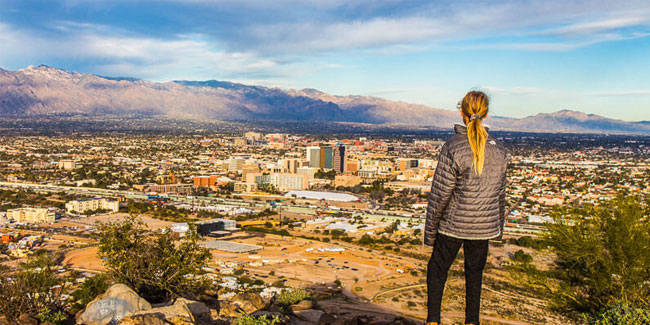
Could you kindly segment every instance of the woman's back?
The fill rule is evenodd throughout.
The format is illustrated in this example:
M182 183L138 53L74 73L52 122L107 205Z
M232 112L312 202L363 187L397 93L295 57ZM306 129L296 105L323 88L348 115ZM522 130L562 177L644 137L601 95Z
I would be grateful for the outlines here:
M481 121L488 116L488 98L485 93L478 91L470 91L458 105L465 126L457 124L454 129L456 134L443 145L434 177L427 210L424 235L424 244L435 247L427 266L428 307L427 324L439 325L442 297L448 271L462 245L465 257L466 298L466 324L479 324L480 300L483 270L486 264L489 247L488 240L502 237L505 214L505 196L507 157L506 151L502 144L489 135Z
M439 163L440 172L446 174L441 178L445 185L435 188L436 191L444 191L445 186L453 187L448 204L442 212L438 232L461 239L491 239L500 235L501 230L500 223L503 219L505 201L501 199L504 194L507 159L506 151L501 142L489 137L486 142L483 172L479 174L475 173L473 166L473 153L468 141L466 127L457 124L454 129L456 133L452 138L447 141L443 150L446 157L442 158L443 154L441 150L441 159L447 159L449 163ZM443 193L430 196L434 199Z
M493 138L481 124L481 120L487 116L487 97L481 92L469 92L463 102L465 111L461 110L467 126L457 124L454 128L455 134L442 147L429 198L424 235L424 243L432 246L438 232L455 238L476 240L493 239L501 236L505 217L505 196L507 153L501 142Z

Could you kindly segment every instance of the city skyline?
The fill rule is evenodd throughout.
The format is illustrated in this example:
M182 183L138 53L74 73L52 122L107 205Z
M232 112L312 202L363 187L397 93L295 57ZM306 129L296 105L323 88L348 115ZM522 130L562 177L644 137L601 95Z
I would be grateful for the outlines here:
M641 108L650 106L650 67L647 63L650 46L650 4L642 1L609 2L599 1L500 2L489 4L472 1L435 3L406 1L311 1L303 2L287 0L270 3L254 1L216 1L205 3L197 1L134 2L118 1L57 1L45 3L29 1L0 1L0 40L4 44L0 56L0 68L11 70L42 64L88 73L110 76L127 76L156 81L213 79L286 88L314 88L337 95L369 95L451 109L468 89L485 89L492 98L493 115L520 117L568 109L631 121L648 120L650 116Z

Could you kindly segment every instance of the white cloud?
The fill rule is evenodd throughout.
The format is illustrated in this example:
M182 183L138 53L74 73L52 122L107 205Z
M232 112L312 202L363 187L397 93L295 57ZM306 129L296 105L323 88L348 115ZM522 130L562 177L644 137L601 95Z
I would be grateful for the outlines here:
M549 1L494 2L454 2L444 5L423 6L422 10L363 18L343 19L336 17L295 21L291 20L251 25L247 34L253 39L249 45L276 52L291 53L295 52L306 53L358 49L371 49L376 53L388 54L426 50L435 47L446 47L459 48L452 43L464 41L471 42L478 40L505 38L511 39L510 43L496 42L476 46L482 48L515 49L541 51L565 51L600 43L642 37L646 37L650 19L650 1L607 1L601 0L581 1L547 0ZM633 27L640 27L640 31L621 31Z
M573 24L561 27L549 29L538 33L540 35L578 36L604 32L622 28L647 25L650 24L650 14L642 15L634 14L636 15L630 16L618 17L591 21Z
M208 79L232 74L242 75L260 73L270 73L279 66L275 60L262 57L252 52L229 52L219 48L214 43L199 37L168 40L144 37L109 35L99 32L107 30L101 26L93 26L77 31L70 29L58 39L51 39L23 31L18 31L5 24L0 24L0 41L5 46L0 54L0 64L6 65L19 58L23 61L38 63L56 59L67 59L96 61L94 73L110 75L125 75L158 80L202 77ZM63 24L59 26L75 26L70 24Z

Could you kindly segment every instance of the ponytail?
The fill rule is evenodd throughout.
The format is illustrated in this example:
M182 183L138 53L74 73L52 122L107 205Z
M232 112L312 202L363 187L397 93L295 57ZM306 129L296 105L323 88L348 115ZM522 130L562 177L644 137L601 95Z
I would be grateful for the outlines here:
M487 141L488 135L487 131L483 125L482 120L488 114L488 98L485 93L478 91L470 91L462 100L460 109L469 121L467 123L467 134L469 143L473 153L473 158L472 163L474 171L478 175L482 174L484 165L485 151L485 145Z

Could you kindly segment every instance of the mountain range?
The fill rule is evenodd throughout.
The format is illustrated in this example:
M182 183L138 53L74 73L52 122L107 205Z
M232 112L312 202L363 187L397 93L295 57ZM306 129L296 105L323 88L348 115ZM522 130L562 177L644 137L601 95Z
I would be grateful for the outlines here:
M138 115L193 119L252 121L258 120L289 121L350 122L376 124L397 124L446 128L459 121L458 111L449 110L367 96L336 96L313 89L287 90L212 80L208 81L174 81L159 83L131 78L104 77L92 74L86 74L40 65L14 71L0 70L0 117L8 118L17 117L69 115ZM650 134L650 121L630 122L567 110L536 115L520 119L501 117L489 117L486 121L493 129L519 131L552 132L635 133Z

